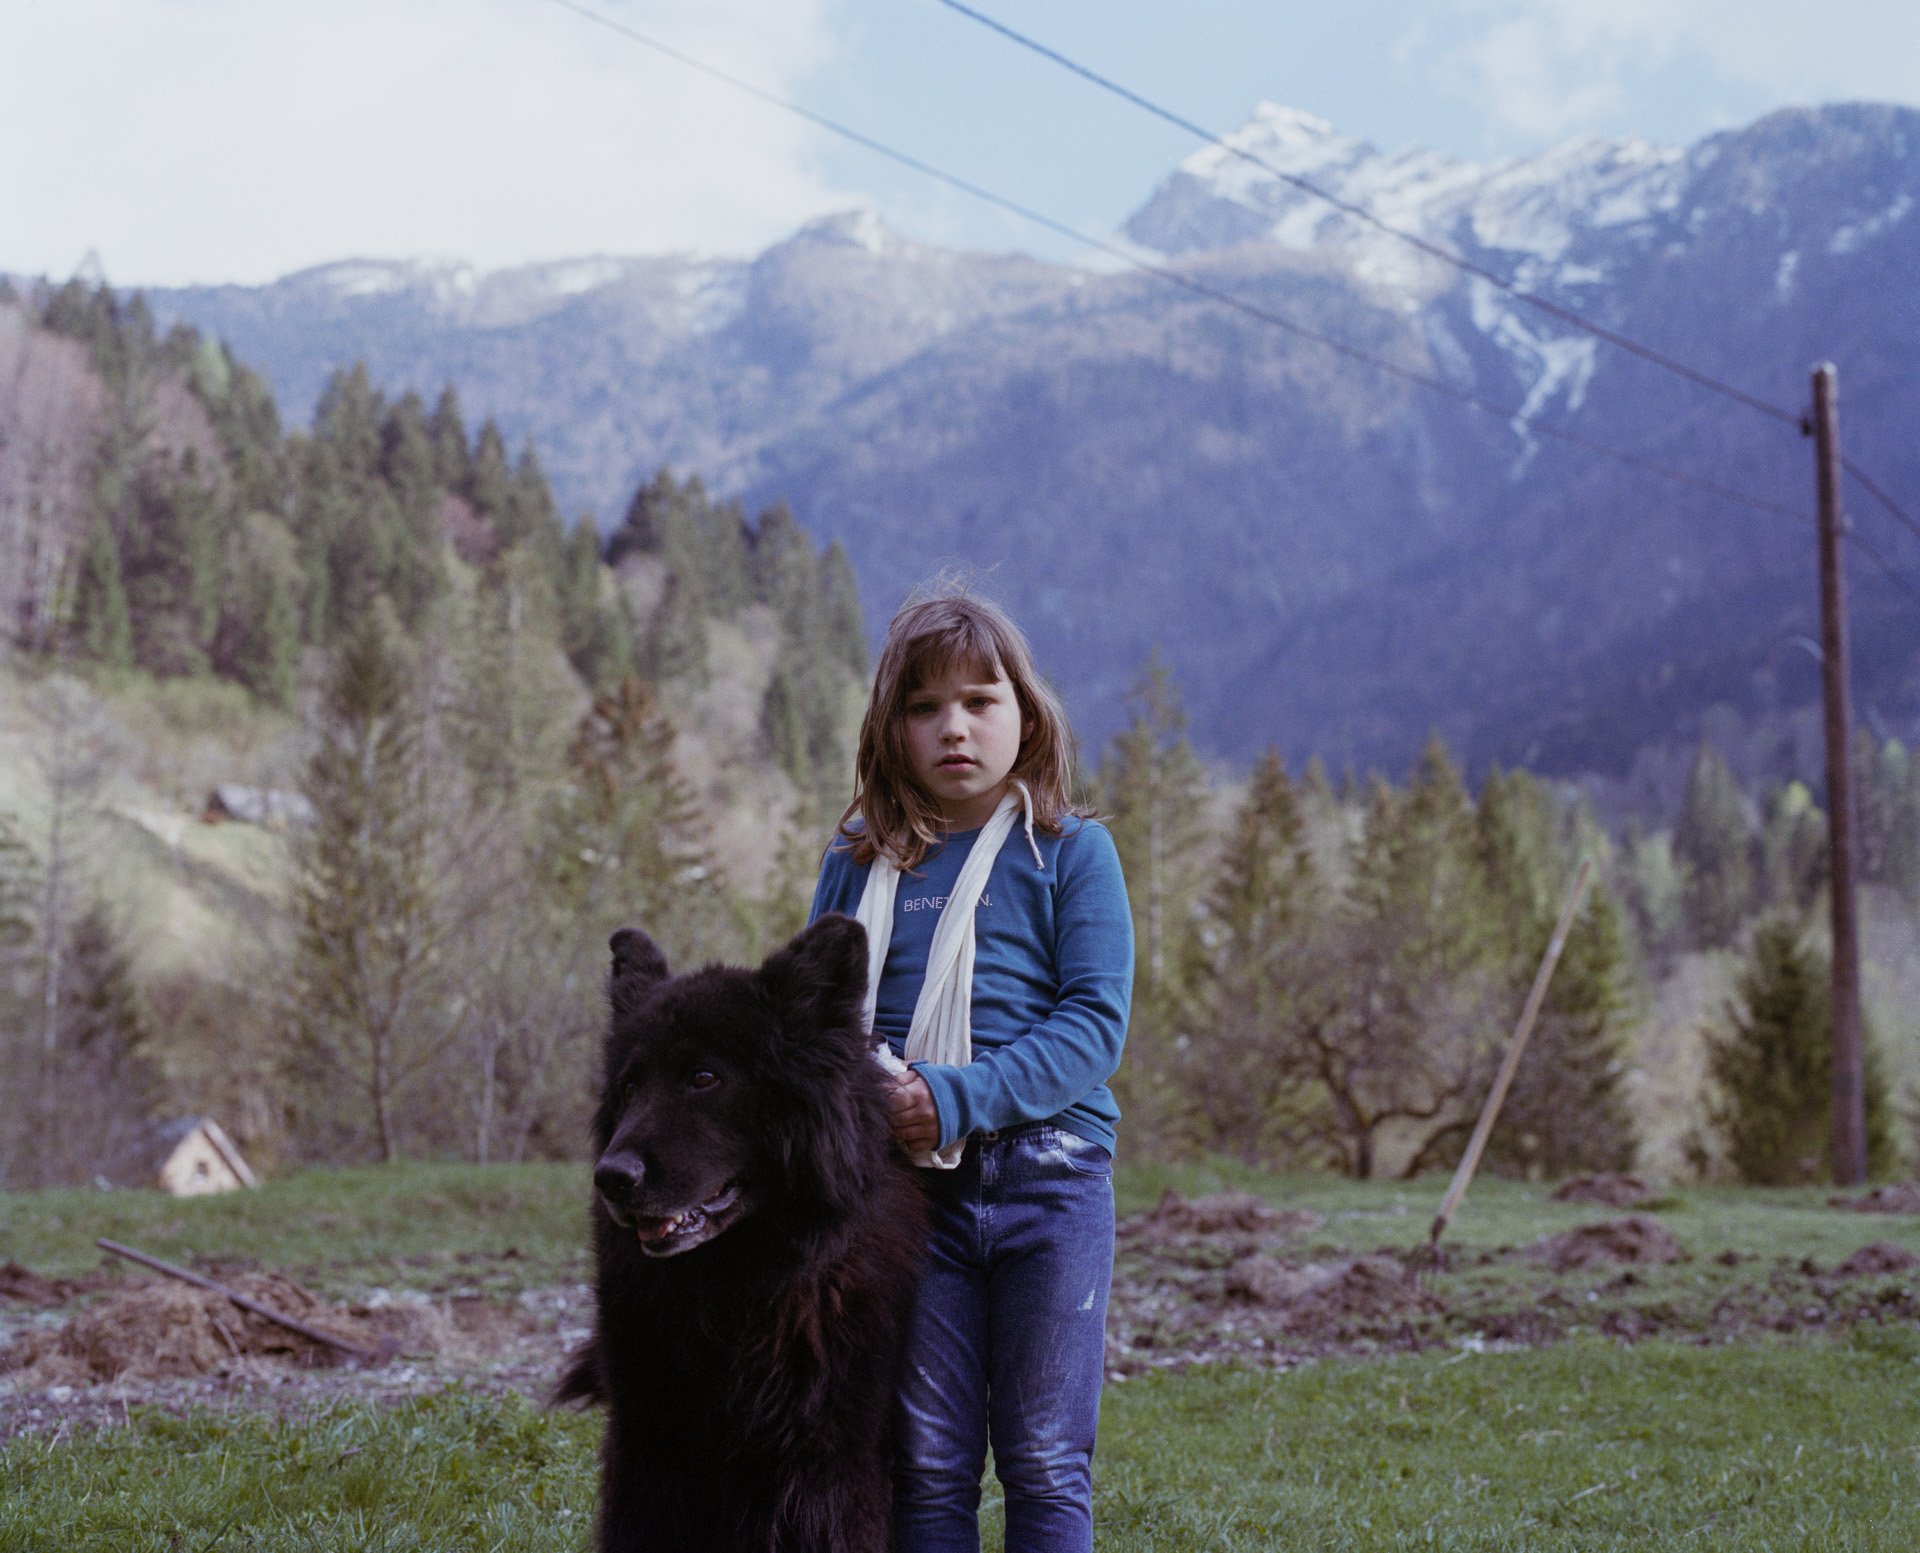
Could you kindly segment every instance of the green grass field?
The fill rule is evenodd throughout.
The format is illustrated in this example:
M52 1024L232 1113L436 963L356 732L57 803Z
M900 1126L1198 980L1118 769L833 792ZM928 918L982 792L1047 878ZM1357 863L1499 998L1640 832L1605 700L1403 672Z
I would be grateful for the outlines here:
M118 1239L172 1260L239 1258L282 1269L329 1294L346 1295L370 1286L417 1287L488 1278L504 1287L533 1287L586 1277L586 1170L573 1164L482 1165L408 1163L397 1166L311 1170L270 1181L258 1191L194 1200L171 1199L155 1193L76 1190L0 1195L0 1260L15 1259L48 1276L74 1276L100 1264L95 1237ZM1436 1176L1412 1182L1357 1182L1321 1175L1271 1175L1223 1164L1169 1165L1123 1162L1115 1186L1121 1215L1151 1207L1168 1187L1193 1196L1224 1189L1250 1190L1280 1206L1311 1207L1327 1216L1326 1227L1308 1237L1316 1249L1355 1251L1423 1244L1446 1183ZM1658 1216L1697 1259L1734 1249L1748 1256L1837 1262L1869 1240L1892 1240L1920 1253L1920 1220L1834 1213L1826 1206L1829 1188L1687 1188L1665 1198ZM1551 1202L1546 1187L1486 1178L1476 1183L1445 1241L1457 1256L1519 1245L1606 1215L1604 1210Z
M1323 1363L1290 1374L1202 1370L1111 1387L1103 1421L1097 1495L1098 1547L1119 1550L1711 1548L1909 1550L1920 1543L1920 1342L1893 1340L1704 1349L1576 1343L1541 1352ZM454 1392L391 1409L339 1404L307 1418L136 1413L130 1426L76 1439L22 1438L0 1453L0 1553L173 1550L572 1550L586 1547L593 1502L594 1419Z
M1100 1549L1909 1549L1920 1546L1920 1328L1902 1316L1812 1338L1618 1344L1588 1336L1531 1351L1480 1352L1470 1343L1391 1357L1326 1359L1288 1372L1219 1368L1145 1374L1108 1388L1097 1474ZM0 1553L16 1550L562 1550L589 1546L597 1419L544 1412L522 1400L455 1389L386 1407L346 1396L291 1413L133 1408L105 1430L31 1428L0 1449ZM105 1234L177 1260L234 1259L280 1269L338 1298L383 1285L508 1293L584 1278L584 1172L577 1167L411 1166L298 1174L248 1194L182 1203L149 1194L66 1192L0 1197L0 1257L60 1277L98 1266L93 1236ZM1658 1211L1694 1259L1648 1273L1639 1297L1717 1299L1722 1284L1750 1274L1713 1259L1732 1249L1772 1268L1803 1257L1829 1267L1870 1239L1920 1247L1915 1221L1833 1213L1821 1191L1689 1190ZM1307 1254L1419 1243L1444 1183L1352 1183L1320 1177L1255 1177L1228 1167L1130 1166L1120 1176L1122 1213L1151 1205L1168 1185L1192 1195L1230 1185L1327 1215ZM1551 1202L1537 1185L1481 1182L1449 1235L1458 1263L1442 1285L1459 1306L1487 1284L1542 1275L1476 1256L1608 1215ZM987 1547L999 1547L990 1484Z
M587 1278L587 1171L580 1165L479 1166L410 1163L388 1167L311 1170L270 1181L255 1191L182 1201L151 1192L51 1191L0 1195L0 1260L14 1259L47 1276L73 1277L101 1264L96 1238L111 1238L175 1262L243 1260L278 1269L330 1297L351 1297L373 1287L418 1288L455 1283L509 1292Z

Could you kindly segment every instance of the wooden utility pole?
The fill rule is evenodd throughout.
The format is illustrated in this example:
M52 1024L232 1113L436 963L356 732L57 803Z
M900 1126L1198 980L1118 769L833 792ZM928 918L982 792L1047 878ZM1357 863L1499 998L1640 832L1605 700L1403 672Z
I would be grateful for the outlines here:
M1863 1057L1850 736L1849 671L1842 542L1844 528L1835 366L1824 362L1812 372L1811 433L1815 441L1819 523L1819 548L1832 937L1832 1018L1831 1063L1833 1095L1832 1145L1835 1182L1844 1185L1859 1185L1866 1176Z

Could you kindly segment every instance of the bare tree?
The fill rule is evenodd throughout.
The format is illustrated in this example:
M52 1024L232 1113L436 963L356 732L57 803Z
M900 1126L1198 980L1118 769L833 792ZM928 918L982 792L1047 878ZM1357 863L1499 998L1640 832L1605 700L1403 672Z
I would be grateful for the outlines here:
M1435 1163L1450 1141L1470 1128L1497 1056L1498 978L1476 967L1414 971L1400 952L1405 944L1393 925L1349 919L1327 931L1310 993L1296 1002L1286 1032L1283 1061L1322 1098L1290 1130L1295 1138L1357 1179L1373 1178L1385 1163L1382 1147L1391 1143L1401 1175L1412 1176Z
M62 1064L60 1040L68 996L66 956L72 931L84 908L86 859L96 839L100 793L109 770L108 733L96 699L70 675L56 673L36 688L29 701L40 730L33 753L43 784L44 806L38 853L40 867L37 934L39 946L37 1128L37 1147L49 1158L62 1131L59 1076Z
M1333 885L1314 865L1297 797L1273 756L1257 772L1205 914L1203 964L1193 981L1201 996L1188 1039L1196 1053L1185 1084L1210 1147L1226 1143L1253 1157L1266 1149L1324 1162L1362 1179L1392 1168L1411 1175L1436 1162L1469 1125L1496 1055L1506 967L1489 920L1484 875L1474 843L1472 806L1443 750L1430 749L1403 795L1376 781L1344 881Z
M145 1022L114 924L99 895L92 858L100 831L102 787L113 760L111 733L100 707L84 686L62 673L34 685L25 700L32 719L26 740L39 784L29 800L29 820L0 815L0 1056L10 1078L0 1095L0 1179L29 1186L88 1179L97 1162L145 1115L145 1083L135 1069L143 1051Z
M72 556L85 533L93 465L107 408L107 393L90 366L84 345L40 331L24 307L0 304L0 609L0 641L40 653L54 646L59 622L58 596Z

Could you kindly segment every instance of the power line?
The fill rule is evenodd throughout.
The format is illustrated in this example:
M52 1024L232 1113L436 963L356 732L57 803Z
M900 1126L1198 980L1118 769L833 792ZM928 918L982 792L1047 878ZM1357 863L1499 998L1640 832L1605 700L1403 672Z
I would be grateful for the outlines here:
M1892 516L1917 536L1920 536L1920 522L1904 510L1899 503L1864 470L1850 458L1843 456L1840 461L1842 468L1852 475L1860 485L1879 501Z
M960 0L937 0L942 5L1136 107L1318 199L1433 258L1485 281L1517 300L1590 335L1768 417L1804 428L1806 418L1724 381L1536 293L1456 251L1384 220L1372 211L1283 168L1048 45ZM1857 463L1843 456L1842 465L1902 524L1920 538L1920 521L1909 514Z
M1365 207L1286 170L1043 43L958 0L936 0L941 4L1150 114L1250 164L1435 259L1485 281L1510 296L1569 325L1769 417L1798 427L1803 417L1583 316L1444 246L1384 220Z
M1847 539L1872 561L1894 586L1916 604L1920 606L1920 590L1910 583L1906 579L1880 550L1869 542L1855 528L1849 527L1845 530Z
M941 168L703 60L577 0L552 0L553 4L760 101L783 110L875 154L1094 251L1114 257L1134 269L1291 334L1374 369L1444 395L1460 403L1596 455L1749 508L1805 522L1812 521L1802 510L1742 491L1598 441L1547 421L1527 422L1513 408L1372 353L1181 272L1142 259L1121 245L1095 236Z

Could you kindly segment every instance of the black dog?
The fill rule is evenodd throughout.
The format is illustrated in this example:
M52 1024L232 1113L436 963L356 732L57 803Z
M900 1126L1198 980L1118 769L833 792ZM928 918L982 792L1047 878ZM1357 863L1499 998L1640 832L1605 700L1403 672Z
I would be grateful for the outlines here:
M605 1402L609 1413L603 1460L600 1549L696 1553L883 1553L889 1544L891 1420L910 1294L926 1239L924 1203L911 1168L891 1146L885 1083L859 1025L866 978L866 934L851 918L827 916L752 972L715 966L674 978L652 940L629 928L615 934L592 1220L597 1258L597 1334L571 1361L555 1400Z

